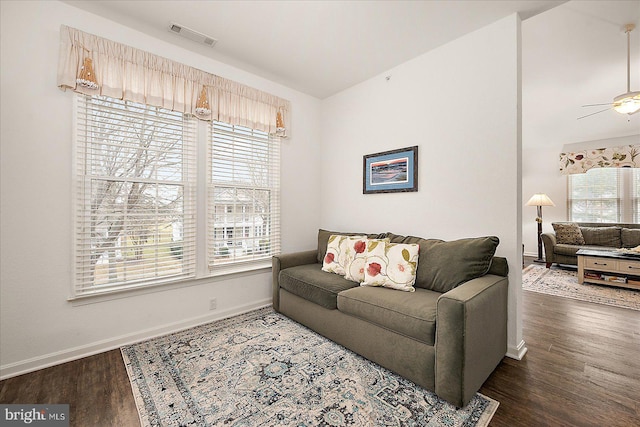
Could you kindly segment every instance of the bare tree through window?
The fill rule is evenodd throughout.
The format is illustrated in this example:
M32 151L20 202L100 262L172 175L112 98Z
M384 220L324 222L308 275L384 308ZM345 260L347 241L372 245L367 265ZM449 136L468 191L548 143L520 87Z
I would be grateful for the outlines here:
M77 211L81 218L78 239L79 260L84 267L79 270L79 282L84 286L108 285L191 274L190 262L185 261L185 244L192 245L193 236L185 236L185 228L189 229L193 220L192 203L192 145L193 123L181 113L131 102L98 97L81 97L78 121L79 139L85 142L78 147L79 192L80 196Z

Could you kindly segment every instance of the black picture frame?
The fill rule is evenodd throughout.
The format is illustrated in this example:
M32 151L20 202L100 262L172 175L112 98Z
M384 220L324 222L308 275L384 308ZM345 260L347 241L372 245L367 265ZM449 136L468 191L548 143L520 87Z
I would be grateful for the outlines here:
M413 146L404 148L371 154L363 155L363 194L406 192L418 192L418 146Z

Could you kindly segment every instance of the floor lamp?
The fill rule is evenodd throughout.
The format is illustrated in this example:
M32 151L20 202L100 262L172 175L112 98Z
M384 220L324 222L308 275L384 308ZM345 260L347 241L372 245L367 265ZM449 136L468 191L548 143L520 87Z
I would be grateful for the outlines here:
M541 237L542 231L542 206L555 206L551 199L544 193L537 193L532 196L526 204L528 206L537 206L537 215L536 219L537 225L538 251L538 258L533 261L539 263L544 263L542 255L542 241Z

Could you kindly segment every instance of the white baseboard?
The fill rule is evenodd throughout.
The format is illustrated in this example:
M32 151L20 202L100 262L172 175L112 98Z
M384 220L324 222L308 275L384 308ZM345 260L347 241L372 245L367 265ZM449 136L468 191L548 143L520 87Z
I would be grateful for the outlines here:
M522 360L528 350L524 341L523 339L516 347L509 345L507 351L506 356L516 360Z
M271 297L256 302L235 307L222 311L218 311L168 324L116 337L61 351L56 352L17 362L0 366L0 380L2 380L52 366L115 349L120 347L193 327L244 313L271 305Z

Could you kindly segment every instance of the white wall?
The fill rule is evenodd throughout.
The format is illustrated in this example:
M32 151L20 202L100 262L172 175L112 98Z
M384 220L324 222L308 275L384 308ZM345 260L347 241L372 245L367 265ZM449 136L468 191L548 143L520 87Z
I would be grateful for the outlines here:
M223 279L196 281L192 286L84 305L72 305L68 300L72 276L71 228L72 92L61 92L56 85L60 25L64 24L154 53L292 100L292 138L282 143L282 247L284 251L310 249L315 241L319 220L320 205L316 190L320 183L318 164L320 101L272 82L150 37L118 24L56 1L21 2L1 1L1 213L0 338L0 375L4 377L110 348L157 334L270 303L271 271ZM218 311L208 311L208 299L217 297Z
M497 255L507 257L511 270L509 300L509 356L520 357L526 352L521 334L521 203L520 40L520 19L513 15L400 65L392 70L323 101L322 108L322 144L321 225L327 229L381 232L387 231L448 240L493 234L500 238ZM362 195L362 155L414 145L419 145L419 192Z

